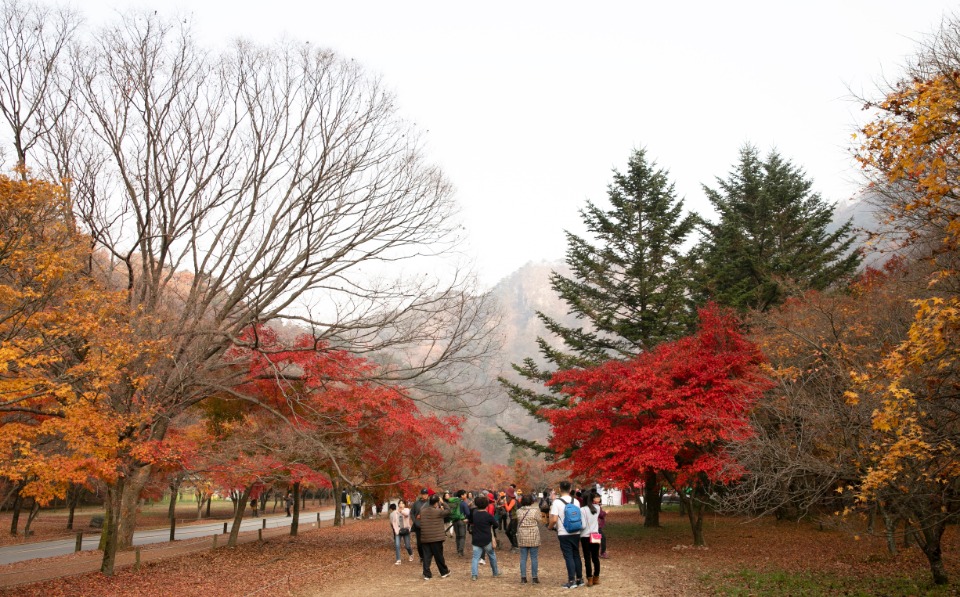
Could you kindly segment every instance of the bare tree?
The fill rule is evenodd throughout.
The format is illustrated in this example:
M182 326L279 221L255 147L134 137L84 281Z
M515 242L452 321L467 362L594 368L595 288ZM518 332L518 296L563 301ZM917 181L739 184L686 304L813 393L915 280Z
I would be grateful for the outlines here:
M183 410L216 392L229 390L237 370L224 356L251 324L292 318L335 347L376 355L389 364L380 373L382 382L403 382L418 399L450 409L468 407L474 367L491 349L490 304L462 270L446 275L392 276L453 252L457 230L451 187L439 169L426 161L415 129L398 116L392 95L354 62L308 44L281 42L267 47L241 41L219 54L198 47L187 24L152 14L129 13L87 40L75 40L69 68L62 68L64 40L58 42L51 75L65 78L44 84L70 90L30 111L5 109L19 152L49 176L68 180L76 215L104 258L98 273L126 294L134 334L146 350L129 358L126 383L110 389L109 410L131 418L123 440L160 440ZM112 573L116 548L131 543L136 502L152 468L131 452L110 487L103 572ZM24 106L38 85L3 81L4 105ZM28 40L4 47L7 63L30 63L37 45ZM43 11L13 3L4 6L8 30L16 25L12 10ZM74 21L65 20L59 40L71 38Z
M70 87L70 77L65 70L65 56L70 42L75 35L80 22L76 14L66 9L57 10L15 0L4 0L2 4L2 28L0 32L0 59L4 75L0 79L0 111L10 128L17 167L25 167L27 154L41 138L49 134L52 124L66 106Z

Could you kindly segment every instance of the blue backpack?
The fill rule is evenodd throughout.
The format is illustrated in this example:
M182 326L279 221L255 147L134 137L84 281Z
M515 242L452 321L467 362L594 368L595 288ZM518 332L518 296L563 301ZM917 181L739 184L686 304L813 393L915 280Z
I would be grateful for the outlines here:
M567 533L573 533L580 532L583 528L583 523L580 509L576 504L575 499L571 497L571 501L568 503L565 502L563 524L564 528Z

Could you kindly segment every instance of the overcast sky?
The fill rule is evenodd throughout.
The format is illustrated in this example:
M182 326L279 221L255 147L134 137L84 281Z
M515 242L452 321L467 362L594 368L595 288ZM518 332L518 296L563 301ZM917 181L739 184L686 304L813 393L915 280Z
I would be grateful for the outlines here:
M728 173L742 144L750 142L765 152L773 148L805 169L825 198L843 202L857 194L858 169L850 157L852 132L862 115L849 90L875 96L878 83L898 76L901 65L955 4L946 1L718 2L474 2L255 0L195 0L191 3L127 0L84 0L75 3L93 25L110 18L112 9L133 6L191 15L203 40L214 45L239 36L267 42L283 35L331 48L366 65L396 91L402 113L426 132L428 152L456 187L472 257L484 285L491 285L529 261L563 258L565 229L580 231L579 211L588 199L603 202L613 167L622 170L633 147L646 147L649 156L668 169L689 209L710 212L700 186Z

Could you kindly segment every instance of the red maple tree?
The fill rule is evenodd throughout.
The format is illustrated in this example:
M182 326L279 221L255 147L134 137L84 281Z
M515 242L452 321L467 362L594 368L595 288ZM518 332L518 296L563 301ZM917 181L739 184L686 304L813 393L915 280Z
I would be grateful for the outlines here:
M740 333L738 321L732 312L710 304L699 311L700 325L697 333L662 345L631 360L612 360L594 368L562 370L548 381L569 397L569 406L544 412L552 426L551 448L563 458L560 465L569 469L574 477L595 479L621 486L632 486L649 467L661 472L686 505L696 545L703 545L702 508L711 483L736 479L738 471L723 447L751 434L747 413L770 382L764 374L764 359L760 350Z

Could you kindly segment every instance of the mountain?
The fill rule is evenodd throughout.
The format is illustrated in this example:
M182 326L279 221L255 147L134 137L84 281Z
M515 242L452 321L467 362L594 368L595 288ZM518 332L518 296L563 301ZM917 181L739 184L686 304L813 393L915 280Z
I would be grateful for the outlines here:
M520 379L511 368L511 363L518 363L529 357L540 361L536 339L541 336L555 343L535 313L540 311L558 320L565 325L574 325L577 319L567 314L567 307L550 286L549 276L555 271L563 275L571 275L564 261L549 261L529 262L499 282L490 292L500 307L501 319L499 329L504 340L499 357L487 372L495 393L478 415L470 417L466 426L468 430L467 445L480 451L484 461L506 463L511 447L497 428L498 424L522 437L543 441L550 428L531 417L523 408L512 402L496 381L496 377L501 375L513 379Z

